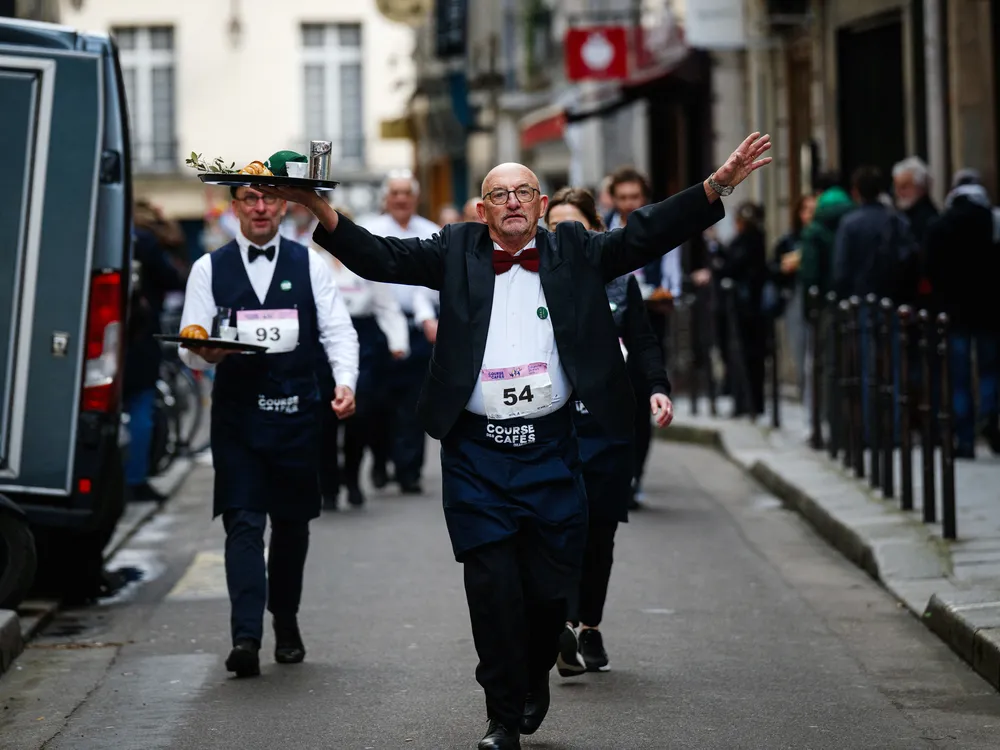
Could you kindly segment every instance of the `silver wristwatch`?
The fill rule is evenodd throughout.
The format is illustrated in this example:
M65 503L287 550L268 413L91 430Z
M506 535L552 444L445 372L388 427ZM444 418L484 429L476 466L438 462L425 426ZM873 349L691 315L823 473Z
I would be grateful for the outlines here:
M715 179L715 173L709 176L707 181L710 188L720 196L725 197L733 193L734 187L728 185L724 186L718 183Z

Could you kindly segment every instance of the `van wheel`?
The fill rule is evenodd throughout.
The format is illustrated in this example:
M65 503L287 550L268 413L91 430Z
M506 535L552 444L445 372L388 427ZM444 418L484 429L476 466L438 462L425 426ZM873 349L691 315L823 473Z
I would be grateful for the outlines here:
M32 533L26 522L8 513L0 512L0 609L16 609L26 596L34 581L37 565L36 549Z

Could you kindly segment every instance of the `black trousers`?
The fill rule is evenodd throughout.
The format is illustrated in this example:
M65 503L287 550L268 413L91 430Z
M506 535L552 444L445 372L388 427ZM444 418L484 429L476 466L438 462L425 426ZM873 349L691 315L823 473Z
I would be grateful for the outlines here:
M518 726L523 713L526 694L532 686L545 683L558 655L558 639L567 621L568 600L549 598L544 591L545 551L537 541L523 531L511 538L475 549L463 556L465 585L475 645L480 660L476 672L477 681L484 688L488 715L514 729Z
M601 521L591 519L588 528L587 541L579 590L579 597L576 614L569 619L576 627L581 624L592 627L598 627L602 621L613 562L614 541L618 525L618 521Z
M309 534L308 522L272 519L270 544L266 570L264 556L264 534L268 518L266 513L238 509L223 512L223 524L226 532L225 553L226 576L231 605L231 626L233 642L247 638L261 642L263 633L263 616L265 608L277 617L297 615L301 600L304 569L308 550Z
M320 468L320 485L323 496L332 499L336 497L341 486L352 487L358 486L360 469L366 447L371 445L373 437L375 421L378 415L373 411L358 413L343 421L339 420L331 409L324 417L322 428L322 448ZM339 442L342 433L342 446ZM342 452L342 463L339 457Z

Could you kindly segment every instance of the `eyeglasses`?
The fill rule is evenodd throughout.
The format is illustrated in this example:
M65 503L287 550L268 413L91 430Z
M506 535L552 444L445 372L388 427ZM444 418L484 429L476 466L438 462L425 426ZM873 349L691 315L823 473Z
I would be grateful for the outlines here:
M246 193L240 200L246 208L251 208L255 207L258 201L262 199L266 206L274 206L278 201L278 197L271 195L263 195L251 193Z
M484 200L488 198L494 205L503 205L507 203L511 192L515 195L520 204L530 203L535 199L535 195L541 193L538 189L527 185L523 185L513 190L509 190L501 188L494 189L482 197Z

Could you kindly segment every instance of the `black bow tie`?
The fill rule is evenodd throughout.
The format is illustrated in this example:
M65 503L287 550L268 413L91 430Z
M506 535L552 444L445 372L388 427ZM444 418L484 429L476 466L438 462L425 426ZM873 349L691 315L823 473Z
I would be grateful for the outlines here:
M275 247L273 246L263 249L254 246L250 246L248 252L249 262L254 262L259 256L265 256L269 262L274 260L275 252Z

